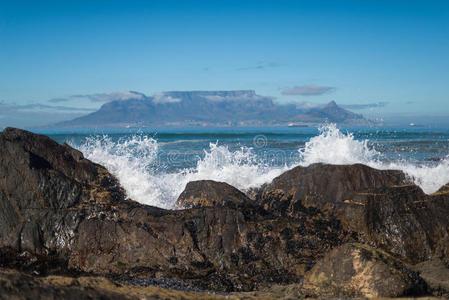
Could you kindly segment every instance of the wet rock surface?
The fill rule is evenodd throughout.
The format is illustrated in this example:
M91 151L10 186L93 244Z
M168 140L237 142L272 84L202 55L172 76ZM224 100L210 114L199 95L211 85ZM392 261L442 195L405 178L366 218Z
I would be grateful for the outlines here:
M85 218L91 216L97 212L106 211L116 203L125 199L125 194L115 178L103 167L83 158L83 154L67 145L60 145L47 137L30 133L19 129L7 128L0 135L0 251L10 256L15 250L18 254L31 257L37 261L47 261L50 265L52 261L66 261L68 256L78 228Z
M92 219L84 221L79 227L77 238L73 245L68 267L88 272L114 274L123 273L135 276L160 276L191 281L202 288L221 291L250 290L267 284L297 282L313 264L317 257L321 257L326 251L339 244L345 236L340 227L332 228L313 221L313 217L301 225L295 220L272 218L261 220L247 219L242 211L225 207L215 208L211 207L169 212L138 206L131 209L117 209L114 213L117 219L104 220Z
M356 287L349 292L344 287L349 279L342 278L332 291L312 280L318 267L326 270L334 266L316 262L329 260L329 253L350 264L361 252L371 253L370 259L359 261L362 265L370 265L375 269L355 268L352 276L365 276L374 296L394 296L423 293L420 276L408 280L404 274L417 274L406 266L437 259L447 266L449 259L449 190L446 186L433 195L426 195L417 186L409 184L403 172L376 170L363 165L339 166L318 164L292 169L261 188L250 192L251 198L228 184L206 180L188 183L177 204L189 208L181 210L166 210L140 204L128 199L116 179L103 167L83 158L81 153L67 145L60 145L47 137L8 127L0 135L0 265L38 276L49 274L95 274L117 279L116 283L137 288L152 284L173 289L224 292L247 291L269 291L275 286L286 287L277 289L295 297L310 295L368 295ZM376 278L387 275L397 279L394 292L382 287ZM428 284L430 294L445 295L434 291L436 284ZM281 292L275 291L275 298L282 298ZM302 280L305 275L308 285L303 287ZM409 288L410 284L421 288Z
M248 197L244 193L232 186L224 182L218 182L210 180L201 180L199 181L192 181L187 184L184 190L178 198L177 203L178 207L183 208L205 207L222 206L238 206L246 203L250 201Z
M254 200L262 205L266 209L281 216L298 217L305 210L314 210L321 214L321 220L340 222L344 230L349 233L354 239L388 251L410 263L417 263L436 257L441 257L447 262L449 251L449 190L447 186L443 186L439 191L431 195L426 195L418 186L411 184L402 171L388 170L377 170L360 164L350 165L331 165L315 164L308 167L297 167L275 178L273 182L261 188Z
M403 171L389 170L378 170L361 164L349 165L330 165L318 163L305 167L298 166L282 174L276 178L269 184L260 189L259 193L255 198L268 210L277 212L281 215L295 216L302 207L318 209L331 215L335 214L338 209L344 205L344 200L352 198L355 194L372 189L409 183Z
M449 229L449 197L445 194L437 194L427 195L418 187L414 185L386 187L355 195L352 199L346 201L342 220L348 230L358 232L360 239L377 246L413 264L437 257L447 257L449 245L448 241Z

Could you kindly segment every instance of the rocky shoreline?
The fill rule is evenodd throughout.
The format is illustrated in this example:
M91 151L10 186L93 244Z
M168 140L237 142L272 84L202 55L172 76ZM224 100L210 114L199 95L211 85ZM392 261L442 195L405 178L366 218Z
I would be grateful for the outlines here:
M84 158L82 153L66 145L60 145L47 137L8 127L0 136L0 294L19 298L55 298L62 295L75 298L156 298L158 294L167 299L222 299L259 298L406 297L449 297L449 183L433 194L427 195L400 171L375 169L362 165L331 165L319 164L291 169L260 188L246 194L225 183L210 181L190 182L178 199L179 210L166 210L140 204L127 198L117 179L103 167Z

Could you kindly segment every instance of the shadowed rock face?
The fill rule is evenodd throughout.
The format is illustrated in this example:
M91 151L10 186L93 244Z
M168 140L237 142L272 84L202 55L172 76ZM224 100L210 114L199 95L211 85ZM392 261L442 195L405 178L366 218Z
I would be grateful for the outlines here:
M65 144L62 146L45 136L33 134L19 129L7 128L0 135L0 153L1 189L11 204L15 204L20 209L56 208L65 208L78 205L91 200L102 200L106 203L124 198L123 190L118 187L117 180L103 167L93 163L83 157L82 153Z
M404 264L385 252L360 244L346 244L333 250L317 263L304 278L303 289L309 296L322 297L395 297L409 295L421 295L427 292L425 283L417 273L407 268Z
M85 159L81 153L67 145L61 146L47 137L12 128L6 128L0 135L0 247L7 247L20 251L30 251L38 255L66 256L68 250L73 242L76 230L83 219L95 209L104 209L116 202L125 198L124 192L119 186L116 179L104 168Z

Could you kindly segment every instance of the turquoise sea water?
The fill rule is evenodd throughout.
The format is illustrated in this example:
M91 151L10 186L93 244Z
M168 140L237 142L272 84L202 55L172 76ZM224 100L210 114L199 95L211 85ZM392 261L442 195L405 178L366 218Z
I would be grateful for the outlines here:
M307 165L319 162L338 164L363 163L380 169L401 169L407 174L428 193L434 192L442 185L449 182L449 128L419 127L339 128L333 124L328 124L320 128L308 127L267 128L178 128L140 129L134 128L120 129L78 130L73 131L51 130L35 131L49 136L60 143L67 143L82 151L87 158L104 165L117 176L131 198L147 204L169 208L173 208L176 199L189 180L210 179L228 182L243 190L268 182L286 170L297 165Z

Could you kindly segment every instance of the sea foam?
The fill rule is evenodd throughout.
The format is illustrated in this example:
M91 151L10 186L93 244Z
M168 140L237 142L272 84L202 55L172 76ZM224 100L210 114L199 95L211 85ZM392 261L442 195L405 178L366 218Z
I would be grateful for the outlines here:
M300 159L300 165L305 166L315 163L344 164L350 164L361 163L377 169L392 169L401 170L416 184L420 186L425 193L430 194L437 191L440 187L449 182L449 156L442 160L438 163L425 165L408 161L404 159L393 161L386 159L383 154L368 145L368 140L356 140L352 133L342 133L335 124L326 124L319 128L320 134L312 138L306 143L304 147L299 149Z
M365 140L358 140L354 138L353 134L340 131L335 124L327 124L319 128L319 134L308 141L298 151L298 156L280 165L270 164L259 156L252 147L244 147L231 151L228 146L217 143L210 143L209 147L197 161L195 166L190 168L182 168L170 171L167 165L170 161L160 159L161 143L152 137L141 134L125 137L115 141L109 136L93 136L86 139L81 145L73 145L83 152L88 159L103 165L113 174L117 177L127 193L128 197L141 203L164 208L175 208L176 200L189 181L208 179L218 181L226 182L242 190L247 190L261 185L270 181L290 168L298 165L307 166L314 163L347 164L361 163L379 169L398 169L403 171L428 194L435 192L443 185L449 182L449 157L435 164L421 165L405 160L392 161L387 159Z
M273 167L265 163L260 163L252 148L242 147L238 150L232 151L225 145L218 145L218 143L211 143L202 158L198 159L195 167L182 169L175 172L166 172L168 161L163 162L158 159L159 143L149 136L135 135L134 136L114 141L108 136L101 136L90 137L83 143L76 147L83 152L86 158L103 165L114 175L118 178L127 193L128 197L141 203L164 208L175 208L176 200L189 181L202 180L212 180L226 182L242 190L253 188L268 182L288 169L288 166Z

